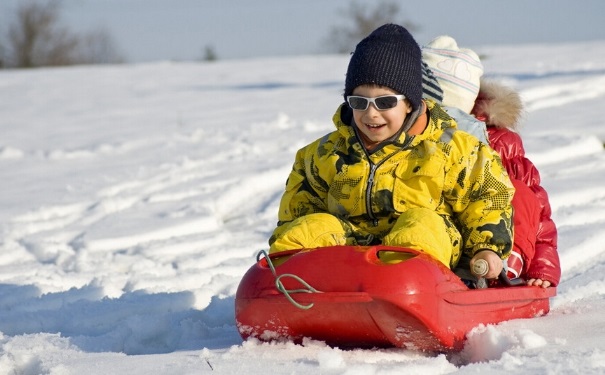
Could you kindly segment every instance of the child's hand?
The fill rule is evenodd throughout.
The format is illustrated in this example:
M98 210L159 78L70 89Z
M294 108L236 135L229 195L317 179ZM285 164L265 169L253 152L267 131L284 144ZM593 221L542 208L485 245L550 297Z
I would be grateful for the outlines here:
M501 272L503 268L503 262L499 256L494 252L490 250L482 250L473 257L470 262L470 268L472 273L473 271L475 262L481 259L485 260L488 264L488 272L484 275L476 275L481 276L487 279L494 279L498 277Z
M530 279L527 281L527 285L530 286L536 286L544 288L547 288L551 286L551 282L547 280L537 279Z

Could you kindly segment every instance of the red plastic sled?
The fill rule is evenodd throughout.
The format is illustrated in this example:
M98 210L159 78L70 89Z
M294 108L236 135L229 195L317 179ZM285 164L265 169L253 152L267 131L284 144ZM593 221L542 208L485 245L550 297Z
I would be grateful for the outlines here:
M530 318L546 314L549 310L549 297L556 295L556 289L523 286L470 289L450 270L426 254L410 249L381 246L360 247L348 246L336 246L314 249L297 250L270 256L275 272L275 276L266 258L261 259L247 271L240 283L235 297L235 316L239 332L243 339L254 337L263 341L284 340L299 342L305 337L323 341L332 346L345 347L397 347L428 351L442 351L461 350L467 333L479 324L490 324L518 318ZM379 258L380 251L396 251L406 259L397 264L385 264ZM301 278L282 276L279 280L287 290L299 290L285 295L276 288L276 276L292 274ZM299 293L303 280L318 292Z

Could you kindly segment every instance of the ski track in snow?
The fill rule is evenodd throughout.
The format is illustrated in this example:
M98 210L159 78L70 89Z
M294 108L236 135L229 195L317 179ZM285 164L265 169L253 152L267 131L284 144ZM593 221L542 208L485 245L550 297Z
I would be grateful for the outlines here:
M605 225L605 189L597 185L586 183L582 176L605 175L605 154L603 150L603 142L593 137L576 136L548 148L547 155L533 154L529 156L532 160L536 160L549 194L553 216L559 230L559 252L562 268L562 283L558 291L555 306L573 303L575 299L593 295L604 295L602 286L605 281L603 274L605 267L605 233L602 229ZM579 289L577 283L587 284ZM540 163L541 159L548 162Z
M88 200L42 206L12 217L3 229L3 247L6 251L0 255L0 267L10 265L17 256L23 258L20 267L0 272L0 295L20 294L21 298L1 299L0 331L8 335L35 334L39 332L60 333L84 350L123 352L129 354L161 353L198 346L201 340L209 347L231 345L242 342L235 328L231 304L239 281L259 250L265 248L294 152L301 145L296 142L279 145L264 137L262 132L276 128L296 133L298 124L294 123L283 113L273 121L253 123L249 131L238 134L231 149L216 153L206 153L150 167L130 178L107 184L88 194ZM89 164L115 157L129 158L166 144L166 140L143 138L114 145L104 144L92 148L18 151L12 148L2 148L3 159L33 160L58 166L77 163ZM194 146L205 143L205 130L176 132L168 141L179 145ZM277 163L263 156L270 150L284 153L284 158ZM237 173L238 168L244 171L260 164L270 165L256 173ZM13 285L23 278L37 280L35 287ZM308 122L305 127L310 132L324 132ZM213 134L222 143L230 135ZM64 285L71 285L73 289L65 290Z
M603 295L605 280L605 233L602 229L605 225L605 189L598 185L587 183L583 176L598 175L605 175L605 155L602 141L593 136L575 135L571 136L561 136L553 143L553 136L546 136L534 143L550 146L540 148L541 152L528 152L528 157L535 162L541 173L543 184L548 191L554 220L557 225L559 237L559 252L562 269L562 278L557 297L553 301L553 309L562 308L571 305L577 300L592 295Z
M601 74L581 79L576 79L572 82L564 84L541 85L539 87L523 90L522 95L527 111L533 111L566 105L574 102L601 97L605 95L605 74Z
M11 230L4 236L22 245L41 262L50 262L53 257L49 254L44 254L45 249L69 249L74 254L81 251L101 253L123 251L164 241L190 237L199 237L207 233L222 232L236 210L242 207L250 212L257 212L259 207L267 207L276 196L263 194L269 187L277 190L283 186L283 176L287 171L270 172L242 180L229 177L225 180L217 180L214 185L206 183L199 190L179 191L178 187L190 182L209 178L206 174L192 173L193 169L204 170L194 163L188 163L185 167L174 167L165 172L143 180L131 181L107 187L96 194L99 198L93 202L74 203L63 206L44 207L14 218L11 223ZM104 235L91 235L96 224L105 221L118 220L122 217L140 211L154 214L159 222L157 230L138 233L113 227L114 232L125 232L123 236L111 237ZM180 201L185 202L178 212L166 212L161 209L165 202L174 203ZM211 195L220 197L209 206L196 206L192 201L204 201L204 195ZM163 216L170 218L169 224L162 223ZM241 186L249 186L243 195ZM176 187L178 192L170 193Z

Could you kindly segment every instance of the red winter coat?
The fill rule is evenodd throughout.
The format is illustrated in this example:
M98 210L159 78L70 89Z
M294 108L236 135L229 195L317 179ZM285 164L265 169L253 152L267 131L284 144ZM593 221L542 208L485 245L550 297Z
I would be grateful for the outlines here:
M472 112L478 119L484 121L487 125L488 136L491 147L499 153L503 163L511 179L517 188L513 205L515 209L515 248L520 253L524 263L521 275L528 279L534 278L550 281L554 287L559 283L561 274L560 264L557 248L557 229L551 217L551 209L546 191L540 184L540 175L533 163L525 157L525 152L520 135L513 131L522 113L522 103L518 94L509 88L494 82L482 80L480 87L480 92Z

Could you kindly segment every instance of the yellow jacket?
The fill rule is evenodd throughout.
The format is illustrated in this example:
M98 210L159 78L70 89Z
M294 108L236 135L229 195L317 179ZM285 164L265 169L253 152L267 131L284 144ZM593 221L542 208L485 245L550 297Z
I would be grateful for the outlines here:
M512 210L511 201L515 190L497 154L490 148L465 132L456 130L456 123L443 109L431 101L427 101L428 125L422 134L412 137L403 133L394 141L386 143L369 154L362 146L353 127L344 123L341 114L345 109L342 104L332 118L337 130L322 137L298 151L280 204L278 225L269 241L273 243L281 234L286 224L299 217L313 213L330 213L349 226L355 244L378 243L390 231L400 214L410 208L423 207L434 210L444 219L451 230L460 232L450 236L453 242L462 235L462 250L472 257L479 249L491 249L505 259L512 249Z

